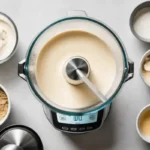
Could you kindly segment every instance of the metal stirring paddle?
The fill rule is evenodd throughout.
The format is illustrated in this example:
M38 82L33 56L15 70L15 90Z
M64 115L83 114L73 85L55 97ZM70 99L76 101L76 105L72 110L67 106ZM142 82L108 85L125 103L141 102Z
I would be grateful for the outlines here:
M87 61L87 60L82 57L74 57L68 60L66 64L65 69L67 80L70 83L76 85L80 84L84 82L88 87L102 102L106 102L107 100L107 99L97 88L88 78L90 71L90 67Z

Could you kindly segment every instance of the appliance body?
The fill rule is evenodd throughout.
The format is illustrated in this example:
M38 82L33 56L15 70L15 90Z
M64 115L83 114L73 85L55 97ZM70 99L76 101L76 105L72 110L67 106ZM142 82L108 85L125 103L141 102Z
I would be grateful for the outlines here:
M92 112L87 114L81 115L80 114L75 116L69 115L67 115L51 111L50 109L43 105L43 109L46 116L48 120L53 126L56 129L63 132L70 133L78 134L90 132L97 129L101 128L109 114L111 109L111 105L109 105L104 109L101 110L97 112Z

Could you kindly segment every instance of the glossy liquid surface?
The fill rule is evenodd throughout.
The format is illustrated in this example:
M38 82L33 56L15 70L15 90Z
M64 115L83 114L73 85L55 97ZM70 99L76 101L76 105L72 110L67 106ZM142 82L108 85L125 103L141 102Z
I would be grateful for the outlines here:
M38 84L42 92L47 98L60 106L68 108L82 108L90 106L95 104L100 101L97 98L89 89L85 84L77 85L72 85L68 83L64 77L63 72L63 68L66 61L70 58L76 56L80 56L85 58L89 63L91 71L89 78L101 92L105 95L108 91L113 83L116 75L116 63L110 49L106 43L97 37L89 33L81 31L69 31L58 35L51 40L45 45L41 51L37 60L36 67L36 76Z

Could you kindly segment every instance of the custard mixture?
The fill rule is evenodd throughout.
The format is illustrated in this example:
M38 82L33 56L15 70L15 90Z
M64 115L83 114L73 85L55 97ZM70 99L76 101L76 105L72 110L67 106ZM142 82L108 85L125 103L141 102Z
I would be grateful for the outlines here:
M63 72L63 68L66 61L70 58L74 56L80 56L85 58L88 62L91 70L89 78L95 85L104 95L108 92L112 85L116 75L116 62L114 57L108 45L104 41L92 34L87 32L81 31L67 31L56 36L52 39L46 43L46 44L42 49L38 57L36 64L36 78L40 89L46 98L52 101L60 106L68 108L82 108L90 106L96 104L99 100L90 90L84 83L80 85L72 85L68 83L64 77Z

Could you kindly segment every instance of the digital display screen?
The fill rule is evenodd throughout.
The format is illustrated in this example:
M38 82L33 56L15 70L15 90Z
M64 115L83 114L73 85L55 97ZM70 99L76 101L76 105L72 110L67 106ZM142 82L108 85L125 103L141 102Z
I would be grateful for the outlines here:
M84 124L95 123L96 122L98 117L98 113L91 113L86 115L76 116L71 116L58 113L57 114L57 119L59 123L70 124Z

